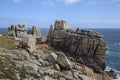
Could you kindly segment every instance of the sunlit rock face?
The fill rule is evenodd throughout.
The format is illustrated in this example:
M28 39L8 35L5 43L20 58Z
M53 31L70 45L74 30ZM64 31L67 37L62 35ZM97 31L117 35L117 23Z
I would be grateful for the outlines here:
M88 66L94 69L94 71L99 72L103 71L104 70L106 66L105 62L106 52L106 42L103 38L102 34L99 34L101 33L85 30L80 30L79 28L74 30L70 29L69 28L68 23L67 25L66 21L62 20L56 20L54 27L54 31L51 26L50 29L48 36L48 42L50 42L55 48L66 51L71 55L79 62Z
M22 38L26 36L27 34L27 30L25 24L20 24L16 25L11 25L8 29L8 34L15 37Z

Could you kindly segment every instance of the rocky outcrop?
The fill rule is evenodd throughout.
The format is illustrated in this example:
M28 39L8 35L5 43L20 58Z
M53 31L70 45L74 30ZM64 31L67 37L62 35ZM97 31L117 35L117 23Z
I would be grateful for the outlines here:
M63 52L56 52L57 56L57 62L63 70L64 69L70 70L71 68L71 64Z
M36 39L31 35L27 35L26 37L22 38L22 41L20 43L20 47L21 47L28 50L29 53L30 51L30 53L35 51L36 49L35 45L36 43Z
M3 79L18 80L111 80L113 79L109 77L105 71L103 74L98 74L93 72L93 70L77 62L72 61L62 52L56 51L51 54L46 54L41 51L35 50L32 55L27 52L28 51L20 50L9 50L2 48L0 48L0 79L5 80ZM51 62L49 61L50 59L57 62L55 62L55 63L51 61ZM70 68L72 69L65 69L70 67L68 65L72 66ZM51 55L52 57L49 59L48 59ZM58 58L60 61L60 62L57 60ZM64 65L64 68L60 68L63 67ZM113 70L112 73L113 75Z
M55 53L51 53L49 57L48 55L48 61L55 64L56 62L60 67L61 69L70 70L71 68L71 63L70 62L63 52L59 51L60 52L56 51ZM57 67L57 66L56 65L56 67Z
M106 65L105 63L106 51L107 47L106 49L106 42L103 38L103 36L99 33L91 31L85 30L80 30L79 28L75 30L69 29L69 27L68 27L66 22L62 20L57 20L55 23L54 27L54 31L52 31L52 27L50 27L50 30L48 36L48 42L50 42L55 48L66 51L67 52L71 54L74 58L75 59L79 62L92 68L93 68L93 70L97 72L101 72L105 69Z
M30 53L36 50L35 48L35 44L37 43L41 43L46 42L47 38L46 37L42 37L41 34L41 33L40 29L34 26L33 26L31 30L27 31L25 24L18 24L17 26L15 25L10 25L12 26L8 28L8 35L13 36L14 36L14 39L20 41L20 42L19 46L28 50L29 53L30 51Z
M40 29L34 26L32 28L32 35L39 38L41 37L41 33Z
M52 43L53 35L53 25L50 25L50 27L47 38L48 42Z
M30 34L37 38L41 38L42 34L41 36L41 30L35 26L33 26L31 30L28 31L28 34Z
M86 30L74 29L75 30L69 29L69 28L67 23L63 20L58 20L55 22L54 29L50 27L49 33L47 37L48 39L48 43L40 43L36 45L35 45L37 40L40 40L44 42L45 42L46 38L41 39L42 37L39 38L39 30L34 28L29 32L31 33L24 36L17 36L20 37L20 48L15 43L15 48L11 50L6 48L7 49L3 48L0 47L0 79L5 80L3 79L18 80L111 80L116 77L116 73L112 70L108 71L104 71L105 67L105 60L106 52L105 54L106 48L106 43L103 38L103 36L99 33L91 31ZM17 28L12 27L13 31L9 30L9 32L12 36L16 37L17 33L16 34L16 29L19 31L23 31L26 29L24 28ZM16 39L12 37L7 35L2 35L7 37L4 38ZM6 40L6 43L10 42ZM51 47L50 44L53 46L55 47ZM14 40L15 41L19 42L17 41L19 40Z
M20 25L15 26L17 25L10 25L12 26L8 28L8 34L15 37L22 38L26 36L27 34L27 30L25 25L23 24L18 24Z
M56 20L55 24L54 27L55 25L54 30L60 30L65 29L69 29L69 27L66 21L62 20Z
M19 24L17 25L11 25L8 29L8 34L15 37L20 38L22 38L28 35L29 34L33 35L36 39L39 38L41 38L42 37L41 32L41 30L35 26L33 26L31 30L27 31L25 24Z

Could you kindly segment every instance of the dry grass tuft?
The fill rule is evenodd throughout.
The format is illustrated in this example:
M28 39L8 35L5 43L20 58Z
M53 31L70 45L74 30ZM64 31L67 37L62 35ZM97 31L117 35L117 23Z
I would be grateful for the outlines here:
M42 44L36 44L36 49L38 50L42 50L44 53L49 54L55 50L48 44L44 43Z

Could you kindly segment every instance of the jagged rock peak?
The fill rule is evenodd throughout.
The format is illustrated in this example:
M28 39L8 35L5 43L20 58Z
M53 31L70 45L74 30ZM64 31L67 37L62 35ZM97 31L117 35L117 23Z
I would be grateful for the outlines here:
M69 29L69 27L66 21L64 20L56 20L54 26L55 31L56 30Z

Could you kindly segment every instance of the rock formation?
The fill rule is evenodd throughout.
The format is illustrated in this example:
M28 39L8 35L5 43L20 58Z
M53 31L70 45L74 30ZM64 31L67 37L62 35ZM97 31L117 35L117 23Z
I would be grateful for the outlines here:
M10 80L111 80L113 79L109 77L105 71L103 74L98 74L93 72L93 70L77 62L72 61L68 58L65 55L65 54L58 51L55 52L51 54L46 54L41 51L34 51L32 55L30 55L27 51L23 50L9 50L2 48L0 48L0 79L3 80L7 79ZM109 71L109 75L114 76L114 74L112 70L112 75ZM51 55L54 56L49 59L48 59ZM53 61L48 62L51 58Z
M111 80L117 76L115 72L112 70L108 71L104 71L105 65L105 59L106 43L100 33L92 32L93 31L80 30L79 28L75 30L69 29L67 24L65 21L61 20L57 20L54 27L56 27L53 31L52 27L53 26L51 26L48 37L47 43L37 44L36 41L36 36L35 36L31 34L27 34L27 36L22 37L20 41L16 40L13 36L16 36L16 28L12 27L12 31L10 28L9 32L12 36L7 35L4 35L0 37L1 45L0 43L0 80L50 80ZM18 43L19 41L22 48L18 47L19 43ZM17 28L18 31L24 30L26 29L19 29ZM36 31L34 34L36 35ZM1 44L3 43L5 43L6 44ZM10 43L12 44L7 44ZM52 46L49 45L51 44ZM12 47L14 48L9 48ZM100 73L95 73L98 72Z
M32 28L32 35L39 38L41 37L41 33L40 29L34 26Z
M69 29L69 27L66 21L62 20L56 20L55 24L54 27L55 25L54 30L60 30L65 29Z
M48 42L52 43L53 35L53 25L51 25L49 30L47 38Z
M47 40L46 37L42 37L41 34L41 33L40 29L34 26L33 25L32 29L27 32L26 26L24 24L20 24L16 26L14 25L10 25L12 26L8 28L8 35L13 36L14 36L15 41L16 40L19 40L20 41L20 45L19 46L28 50L29 53L30 51L30 53L36 50L35 48L35 44L37 43L44 42Z
M36 38L35 40L34 36L30 35L25 36L27 37L22 38L22 42L21 40L20 45L22 48L29 50L27 51L31 53L34 52L36 49L35 45L36 43Z
M8 34L15 37L22 38L26 36L27 34L27 30L25 25L24 24L20 24L16 26L14 25L10 25L12 26L8 28Z
M22 38L28 35L29 34L33 35L35 38L41 38L41 30L35 26L31 27L33 28L27 32L27 30L25 24L20 24L16 25L11 25L8 29L8 34L15 37Z
M41 38L42 34L41 36L41 30L35 26L33 26L31 30L28 31L28 34L30 34L37 38Z
M105 63L106 49L107 49L106 46L106 42L103 38L103 36L99 33L91 31L85 30L80 30L79 28L75 30L69 29L69 28L66 22L62 20L57 20L55 23L54 27L54 31L51 30L53 30L51 26L50 29L48 36L48 42L50 42L55 48L66 51L67 52L71 54L74 58L75 59L79 62L92 68L93 68L93 70L97 72L101 72L105 69L106 65Z

